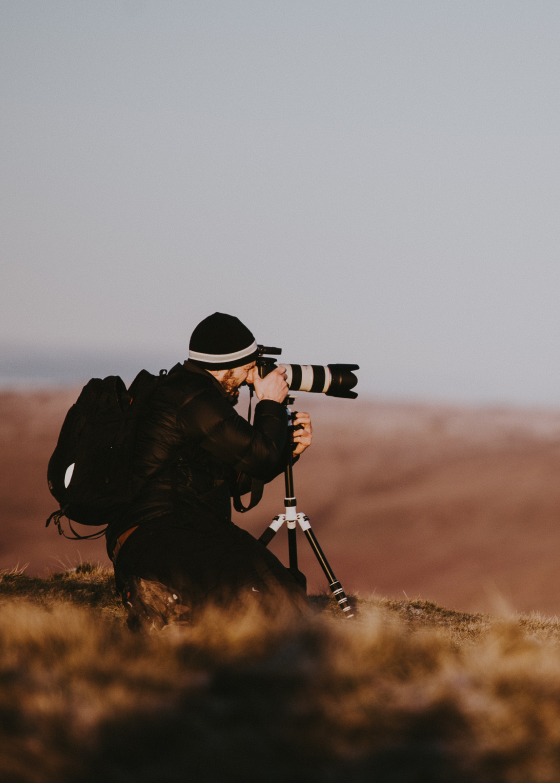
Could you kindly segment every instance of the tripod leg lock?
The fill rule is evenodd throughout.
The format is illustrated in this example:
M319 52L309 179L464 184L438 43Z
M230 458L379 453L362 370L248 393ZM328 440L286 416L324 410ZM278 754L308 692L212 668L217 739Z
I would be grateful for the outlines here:
M348 603L348 599L339 581L337 580L329 584L332 593L341 609L345 614L345 616L349 618L354 616L353 607Z
M309 519L306 514L300 513L297 516L297 520L303 532L304 531L311 529L311 525L310 524Z

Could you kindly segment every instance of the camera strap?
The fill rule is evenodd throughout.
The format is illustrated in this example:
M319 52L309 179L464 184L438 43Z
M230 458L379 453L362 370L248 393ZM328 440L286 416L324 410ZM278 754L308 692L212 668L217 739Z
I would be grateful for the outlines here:
M234 508L237 512L242 513L248 511L258 504L262 498L264 487L264 482L254 478L251 479L251 496L249 505L247 507L243 506L240 495L237 489L237 483L235 489L232 495Z
M249 386L249 403L247 419L248 422L251 423L252 406L252 402L254 391L253 386Z

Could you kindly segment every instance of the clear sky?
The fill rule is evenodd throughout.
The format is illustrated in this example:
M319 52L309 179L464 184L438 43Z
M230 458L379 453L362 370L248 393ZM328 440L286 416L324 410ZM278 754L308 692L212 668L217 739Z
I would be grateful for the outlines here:
M560 174L560 4L555 0L380 0L114 0L107 2L0 0L0 352L49 357L72 355L162 356L162 366L186 357L189 334L198 321L215 310L236 314L266 343L283 346L285 360L304 363L359 362L361 392L385 397L497 403L560 405Z

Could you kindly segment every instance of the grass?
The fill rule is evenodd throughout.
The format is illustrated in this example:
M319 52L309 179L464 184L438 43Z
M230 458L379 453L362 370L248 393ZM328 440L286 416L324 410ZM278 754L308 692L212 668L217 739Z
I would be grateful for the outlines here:
M125 615L120 599L115 592L113 571L90 562L84 562L73 568L53 573L45 578L31 577L26 575L25 568L17 568L7 571L0 571L0 607L8 600L15 602L26 601L47 608L52 607L55 602L86 608L95 615L106 619L123 620Z
M312 597L309 617L261 615L253 606L232 614L210 608L195 627L145 637L133 634L124 626L124 611L114 593L111 573L88 562L41 580L17 570L0 574L0 779L3 783L104 782L170 783L208 781L339 783L557 783L560 779L560 625L558 620L533 615L502 618L454 612L422 600L359 599L359 618L347 621L326 595Z

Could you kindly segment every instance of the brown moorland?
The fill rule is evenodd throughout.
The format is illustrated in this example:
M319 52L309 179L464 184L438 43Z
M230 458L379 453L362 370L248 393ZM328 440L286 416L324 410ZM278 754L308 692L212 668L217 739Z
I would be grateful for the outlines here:
M298 509L306 512L336 573L348 591L403 599L417 597L465 611L492 611L505 606L522 612L538 611L556 615L560 599L560 574L557 565L560 554L560 411L487 408L337 400L302 394L296 405L313 413L315 443L295 468ZM36 576L90 559L109 565L102 542L68 542L43 523L55 506L45 484L46 465L65 413L77 395L76 389L0 392L0 569L28 564L27 573ZM282 477L268 486L259 508L235 520L258 536L274 514L284 511ZM302 536L299 556L312 591L325 588L325 579ZM270 547L286 560L286 531L281 531Z

